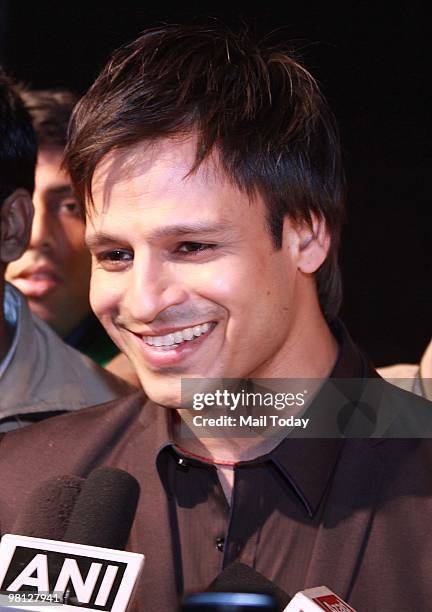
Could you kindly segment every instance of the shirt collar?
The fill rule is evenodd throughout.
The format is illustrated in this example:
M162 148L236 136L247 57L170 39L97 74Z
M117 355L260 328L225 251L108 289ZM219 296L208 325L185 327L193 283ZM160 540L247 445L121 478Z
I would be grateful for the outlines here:
M279 468L294 490L310 516L316 511L325 492L329 481L333 473L340 453L345 442L342 437L326 438L295 438L288 437L283 440L268 456ZM365 357L354 344L345 327L339 320L332 325L332 330L339 344L338 358L330 375L331 379L363 379L367 376L375 376L374 370ZM319 406L320 398L319 393L313 402L314 406Z

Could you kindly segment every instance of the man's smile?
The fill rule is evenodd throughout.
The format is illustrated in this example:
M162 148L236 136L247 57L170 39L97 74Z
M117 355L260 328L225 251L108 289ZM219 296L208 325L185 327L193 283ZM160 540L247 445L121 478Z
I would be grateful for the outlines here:
M179 363L196 352L210 335L215 328L217 324L216 322L206 322L206 323L180 329L162 335L154 336L137 334L132 332L134 336L138 339L139 347L146 361L153 366L170 366Z
M165 347L169 349L184 343L184 342L188 342L207 333L211 328L215 326L215 323L209 322L205 323L183 328L182 329L173 331L163 335L147 335L143 336L144 341L148 344L155 347Z

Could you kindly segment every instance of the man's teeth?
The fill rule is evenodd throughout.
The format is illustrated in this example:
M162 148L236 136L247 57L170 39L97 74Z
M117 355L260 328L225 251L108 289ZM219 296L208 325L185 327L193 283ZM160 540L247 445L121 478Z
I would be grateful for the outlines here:
M158 347L163 346L171 346L180 344L185 341L189 341L209 331L212 323L206 323L183 329L183 330L161 336L144 336L144 340L147 344Z

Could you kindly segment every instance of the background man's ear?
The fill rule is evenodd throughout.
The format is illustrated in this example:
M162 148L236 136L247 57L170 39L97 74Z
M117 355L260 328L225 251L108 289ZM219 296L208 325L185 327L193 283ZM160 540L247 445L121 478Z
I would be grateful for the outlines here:
M0 206L0 261L3 263L8 263L17 259L23 254L27 247L30 239L32 223L34 211L31 195L27 190L21 188L16 190L9 196L5 200Z
M306 223L302 223L291 226L291 233L293 229L296 235L297 251L297 265L298 269L307 274L312 274L317 271L326 259L331 243L331 238L324 219L312 215L312 227Z

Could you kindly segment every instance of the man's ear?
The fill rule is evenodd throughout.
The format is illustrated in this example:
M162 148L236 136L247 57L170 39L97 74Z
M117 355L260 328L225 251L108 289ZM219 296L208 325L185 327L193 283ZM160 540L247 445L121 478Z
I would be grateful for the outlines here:
M0 261L4 263L8 263L17 259L23 254L27 247L30 239L32 223L34 211L31 195L26 189L19 188L6 198L0 206Z
M306 274L312 274L316 272L324 262L327 256L331 242L331 238L324 219L312 215L312 226L306 222L292 223L287 217L284 223L284 231L291 233L291 245L293 242L293 233L295 236L295 245L298 269Z

